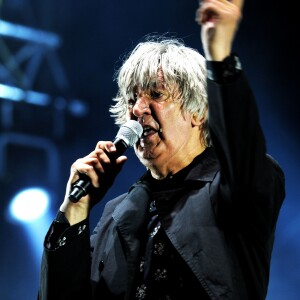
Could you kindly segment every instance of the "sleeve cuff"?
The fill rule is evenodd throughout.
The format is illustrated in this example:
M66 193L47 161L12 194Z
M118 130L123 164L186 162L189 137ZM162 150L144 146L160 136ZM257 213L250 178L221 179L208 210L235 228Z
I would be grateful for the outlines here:
M214 81L218 83L228 83L232 82L239 76L242 71L242 67L239 58L236 54L231 54L231 55L227 57L222 61L206 61L207 71L207 78Z
M74 225L70 226L70 225L63 212L59 211L48 232L45 238L45 242L44 243L45 247L49 250L56 250L64 245L69 242L77 236L88 229L88 220L86 219Z

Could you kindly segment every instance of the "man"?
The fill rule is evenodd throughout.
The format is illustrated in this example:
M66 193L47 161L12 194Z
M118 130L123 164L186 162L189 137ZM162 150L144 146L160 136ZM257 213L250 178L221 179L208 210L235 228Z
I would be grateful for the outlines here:
M240 21L243 1L208 0L202 2L197 13L197 20L202 27L201 36L206 60L196 51L175 40L152 40L138 45L123 64L117 75L119 91L115 99L116 103L111 109L118 125L128 120L135 120L143 126L143 134L134 146L136 155L147 170L126 193L108 202L90 240L88 218L90 210L101 200L126 161L126 156L109 159L116 150L112 141L99 141L94 151L73 163L65 197L59 212L46 237L41 273L39 299L229 299L233 300L250 299L266 299L271 255L277 218L284 196L284 175L275 160L266 154L264 137L259 124L257 108L243 72L238 57L231 53L232 43ZM73 184L84 175L90 178L93 188L77 202L70 201L69 197Z

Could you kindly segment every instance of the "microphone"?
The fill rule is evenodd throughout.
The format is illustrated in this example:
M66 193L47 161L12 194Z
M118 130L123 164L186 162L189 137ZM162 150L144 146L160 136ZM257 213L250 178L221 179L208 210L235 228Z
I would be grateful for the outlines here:
M120 128L113 142L116 148L116 152L112 153L107 153L109 158L114 161L126 151L126 149L134 145L142 135L143 129L139 122L132 120L130 120L123 124ZM72 185L72 189L69 195L69 200L75 203L79 201L83 196L87 195L91 186L91 182L89 177L84 174L80 174L80 178Z

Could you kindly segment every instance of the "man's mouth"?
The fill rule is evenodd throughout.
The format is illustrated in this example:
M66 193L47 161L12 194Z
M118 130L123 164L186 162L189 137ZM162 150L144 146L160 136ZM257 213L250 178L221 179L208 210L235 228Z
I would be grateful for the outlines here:
M146 126L144 127L143 128L143 132L141 138L145 138L146 137L154 134L158 132L158 131L153 128L150 126Z

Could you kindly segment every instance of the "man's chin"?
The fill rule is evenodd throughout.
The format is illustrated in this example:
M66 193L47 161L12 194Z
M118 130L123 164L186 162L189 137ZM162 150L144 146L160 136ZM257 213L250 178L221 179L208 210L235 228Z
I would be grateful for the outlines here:
M150 147L143 147L139 146L135 151L136 154L138 158L139 158L141 162L146 161L153 160L154 158L153 152L151 151Z

